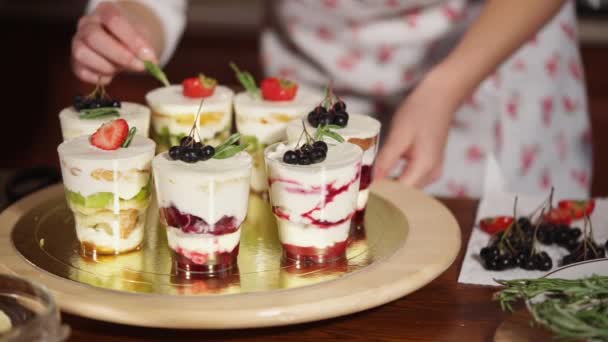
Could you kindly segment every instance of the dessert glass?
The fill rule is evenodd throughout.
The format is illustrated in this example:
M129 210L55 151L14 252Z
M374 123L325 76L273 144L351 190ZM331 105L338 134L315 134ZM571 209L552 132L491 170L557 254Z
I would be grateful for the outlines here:
M161 221L166 228L168 244L173 253L174 263L180 272L218 272L227 270L236 265L241 232L240 227L246 217L248 205L249 187L252 163L251 158L246 152L241 152L231 158L223 159L211 159L190 164L171 159L166 152L155 156L153 163L156 191Z
M183 95L183 87L179 85L172 85L155 89L146 94L146 100L152 111L152 126L151 135L157 144L158 152L166 151L172 146L179 145L180 140L188 134L192 128L202 98L190 98ZM217 85L213 95L204 98L204 106L196 126L203 143L215 146L229 136L232 120L232 107L233 91L227 87ZM198 141L198 135L194 138Z
M249 144L248 152L253 156L253 167L251 181L251 190L256 193L265 193L268 189L268 185L264 160L264 149L269 145L284 140L287 123L295 119L304 117L309 112L319 103L322 98L321 94L309 89L300 87L294 99L290 101L271 101L255 98L245 91L235 95L234 104L237 131L242 135L243 141Z
M378 150L381 125L379 121L367 115L355 114L350 114L347 126L336 130L346 141L358 145L363 151L360 187L357 202L357 211L353 219L353 230L362 229L365 211L369 195L369 189L372 179L372 172L373 166ZM311 132L316 129L310 125L306 119L292 120L287 126L286 133L289 142L294 142L300 139L303 128L303 120L307 131Z
M116 119L116 117L105 117L93 119L81 119L78 112L72 106L63 109L59 115L62 134L64 141L83 135L89 135L93 133L104 123ZM150 121L150 111L147 107L140 104L122 101L120 108L115 108L120 112L120 117L126 120L130 127L137 127L136 134L146 137L148 136Z
M355 215L360 178L361 160L363 153L360 147L350 143L328 144L327 158L322 162L309 165L294 165L283 162L282 157L285 151L294 149L295 143L287 144L280 143L269 146L265 151L265 158L268 172L270 201L278 226L279 237L286 258L305 262L324 263L336 260L345 256L352 217Z
M143 240L146 212L149 205L151 190L151 162L154 155L155 143L150 139L135 135L129 147L110 151L100 150L89 143L89 136L81 136L59 144L58 150L67 202L74 215L76 233L81 245L81 251L83 255L94 258L98 255L119 254L139 249Z

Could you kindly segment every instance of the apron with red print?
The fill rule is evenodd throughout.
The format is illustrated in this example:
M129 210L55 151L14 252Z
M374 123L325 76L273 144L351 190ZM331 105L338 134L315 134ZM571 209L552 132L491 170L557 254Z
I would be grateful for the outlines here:
M591 140L583 75L578 46L574 3L566 2L559 14L484 81L466 103L455 114L446 149L443 176L426 190L436 195L480 197L484 192L484 179L495 178L498 173L508 191L534 194L547 193L553 185L559 196L588 197L591 175ZM423 74L441 59L457 41L478 13L482 3L459 0L438 1L392 0L335 0L313 1L286 0L276 2L274 9L289 40L289 44L272 28L262 34L262 60L268 74L290 78L305 84L322 88L331 80L336 88L362 96L348 97L350 112L373 113L372 101L364 99L402 94L413 87ZM489 160L498 167L487 168Z

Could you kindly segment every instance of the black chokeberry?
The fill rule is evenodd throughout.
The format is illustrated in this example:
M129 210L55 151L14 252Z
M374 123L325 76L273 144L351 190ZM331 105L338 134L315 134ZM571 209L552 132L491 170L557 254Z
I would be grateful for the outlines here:
M501 264L498 257L496 257L492 258L486 259L482 266L488 270L493 270L497 271L501 270Z
M201 147L202 160L207 160L213 157L215 153L215 150L213 146L208 145Z
M553 265L552 259L551 259L547 253L543 251L539 254L535 255L535 261L537 268L538 269L542 271L547 271L551 269Z
M326 115L322 115L319 119L319 124L317 125L324 126L332 124L333 120L333 115L329 114L324 114Z
M536 237L539 242L543 244L548 245L553 243L553 231L548 229L545 227L541 225L538 229Z
M313 148L310 153L310 158L313 164L314 163L318 163L323 161L326 157L326 153L324 150L317 148Z
M345 111L346 109L346 104L342 101L337 101L333 106L334 111Z
M480 257L483 259L494 258L498 256L499 254L499 249L495 246L485 246L487 247L483 247L480 251Z
M342 113L337 113L334 117L332 123L336 125L341 127L345 127L347 126L349 117L346 115Z
M193 147L198 149L202 149L204 145L200 142L195 142L193 145Z
M190 136L184 136L180 141L180 145L185 147L188 146L193 146L194 142L194 139Z
M328 150L328 147L326 143L323 141L317 141L312 144L313 148L315 148L323 150L325 152L329 151Z
M301 153L298 157L298 164L301 165L310 165L312 162L309 154L305 153Z
M174 146L169 149L169 155L172 160L179 160L181 156L182 152L182 148L179 146Z
M296 152L289 150L290 151L286 151L283 156L283 161L288 164L297 164L298 162L298 155Z
M319 124L319 121L321 114L319 114L314 111L313 111L308 114L307 119L309 123L311 126L316 128Z
M575 228L571 228L569 231L569 235L570 239L578 239L582 234L582 232L580 228L576 227Z
M310 153L308 152L312 151L312 146L309 144L306 143L304 144L300 147L300 151L302 151L304 153Z
M112 100L110 103L110 106L116 108L120 108L121 106L121 102L116 100Z
M199 160L199 152L197 149L191 148L186 148L183 152L181 156L181 160L188 163L193 163Z

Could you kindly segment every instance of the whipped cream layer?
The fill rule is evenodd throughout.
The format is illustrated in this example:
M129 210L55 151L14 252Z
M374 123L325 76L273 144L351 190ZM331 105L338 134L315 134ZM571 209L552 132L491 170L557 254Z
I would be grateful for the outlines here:
M241 134L255 136L261 144L271 144L285 139L285 129L288 122L294 119L303 117L309 113L323 98L322 94L317 91L300 86L294 99L290 101L269 101L252 97L249 93L245 92L238 93L234 99L234 105L237 131Z
M155 132L160 133L167 129L171 135L188 134L191 128L197 113L201 100L204 100L200 118L197 124L201 138L204 140L213 138L218 132L230 127L232 118L232 103L234 92L227 87L218 85L215 90L213 95L205 98L191 98L183 95L183 87L180 85L170 85L172 86L158 88L147 93L146 100L152 111L152 126Z
M231 233L221 235L203 234L193 234L183 233L179 228L168 226L167 229L167 237L170 248L175 251L181 250L185 250L190 253L194 252L208 255L216 253L224 253L233 251L240 241L241 229Z
M89 135L93 133L104 123L115 119L118 117L109 117L93 119L82 119L78 116L81 114L72 107L67 107L60 112L59 116L63 139L68 140L83 135ZM121 102L121 108L115 108L120 112L120 117L126 120L130 127L137 127L137 134L146 137L148 136L150 123L150 110L145 106L136 103L126 102Z
M284 152L295 147L295 143L286 144L280 143L268 147L265 152L270 187L269 191L272 208L278 223L281 242L297 246L322 248L347 240L351 219L357 207L357 196L359 187L362 152L361 148L351 143L329 144L326 158L323 162L306 166L285 164L282 160Z
M66 189L86 197L93 194L104 192L112 193L122 199L130 199L137 195L141 189L147 185L151 177L150 172L151 162L154 156L155 144L151 139L135 135L128 148L121 148L111 151L106 151L91 145L89 136L81 136L61 143L58 148L64 185Z
M159 208L167 208L173 206L183 213L198 216L210 225L214 224L225 216L234 217L239 226L245 218L247 211L252 160L248 153L242 152L230 158L224 159L211 159L190 164L180 161L171 160L166 152L156 156L153 161L156 192Z

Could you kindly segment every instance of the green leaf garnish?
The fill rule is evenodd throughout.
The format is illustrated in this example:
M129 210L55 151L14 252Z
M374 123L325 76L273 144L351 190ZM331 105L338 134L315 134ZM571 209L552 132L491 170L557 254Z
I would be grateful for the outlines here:
M123 148L128 148L131 143L136 133L137 129L136 127L132 127L129 131L126 139L121 146Z
M230 67L235 71L236 77L241 84L246 90L250 95L256 98L261 98L261 92L257 85L254 77L249 72L245 71L241 71L235 63L230 62Z
M323 126L318 126L316 131L315 134L314 140L323 140L323 137L327 137L341 143L345 141L343 137L339 134L331 130L333 129L337 129L334 127L342 128L336 125L325 125Z
M239 141L241 137L240 133L235 133L229 137L226 141L219 145L215 149L215 153L213 157L215 159L224 159L229 158L244 150L248 147L248 144L234 145Z
M146 69L148 73L149 73L158 80L166 86L167 86L171 85L166 75L159 66L152 62L148 60L147 59L144 63Z
M115 117L119 117L120 115L119 111L113 107L99 107L101 108L84 109L79 112L79 119L95 119L110 116Z

